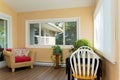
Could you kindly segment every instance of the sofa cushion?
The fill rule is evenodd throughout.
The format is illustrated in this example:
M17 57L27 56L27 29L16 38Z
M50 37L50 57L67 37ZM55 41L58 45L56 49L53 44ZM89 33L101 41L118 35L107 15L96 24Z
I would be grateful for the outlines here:
M29 52L29 49L27 48L23 48L22 51L22 56L28 56Z
M31 58L28 56L17 56L16 55L15 60L16 63L21 62L31 61Z
M10 51L11 53L12 49L11 48L7 48L6 51Z
M16 56L28 56L29 52L29 49L27 48L15 48L17 49L12 49L12 51L15 55Z
M20 48L16 49L12 49L12 51L15 55L16 56L22 56L21 52L22 54L22 49L18 49Z

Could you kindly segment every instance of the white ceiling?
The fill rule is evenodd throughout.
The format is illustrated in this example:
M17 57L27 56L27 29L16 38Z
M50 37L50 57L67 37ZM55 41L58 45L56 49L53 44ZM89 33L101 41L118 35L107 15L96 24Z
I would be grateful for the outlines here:
M92 4L93 4L94 0L4 0L12 9L18 12L22 12L33 11L44 10L57 9L70 8L77 7L81 7L88 6Z

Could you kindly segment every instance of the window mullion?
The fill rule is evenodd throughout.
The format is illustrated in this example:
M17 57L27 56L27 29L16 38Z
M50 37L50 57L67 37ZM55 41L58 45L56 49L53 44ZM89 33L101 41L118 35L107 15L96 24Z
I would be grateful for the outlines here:
M39 36L38 41L38 45L40 45L41 35L41 25L42 23L40 21L39 26Z
M63 30L64 30L63 35L63 45L65 45L65 23L64 21Z

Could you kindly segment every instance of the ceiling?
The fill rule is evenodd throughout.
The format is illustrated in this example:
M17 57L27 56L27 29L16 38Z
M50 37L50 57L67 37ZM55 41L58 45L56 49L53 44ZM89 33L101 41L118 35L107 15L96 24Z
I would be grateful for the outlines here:
M4 0L12 9L18 12L26 12L33 11L44 10L57 9L70 8L79 7L83 7L91 5L94 3L94 0Z

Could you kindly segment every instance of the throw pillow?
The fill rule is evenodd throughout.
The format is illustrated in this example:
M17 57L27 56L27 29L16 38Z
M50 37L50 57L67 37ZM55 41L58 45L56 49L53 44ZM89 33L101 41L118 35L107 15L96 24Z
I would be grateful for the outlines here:
M7 48L6 51L10 51L11 53L12 49L11 48Z
M22 55L24 56L28 56L29 52L29 49L27 48L23 48L22 51Z
M21 52L22 54L22 49L12 49L12 51L15 55L16 56L22 56Z

